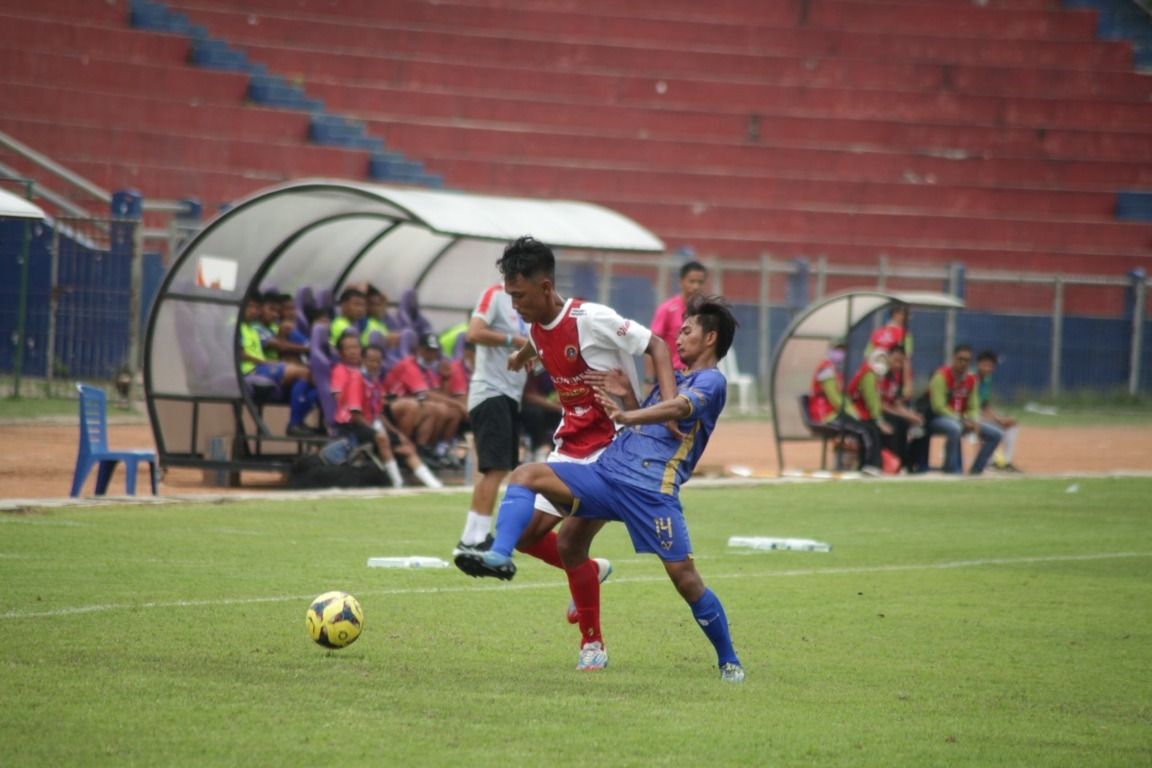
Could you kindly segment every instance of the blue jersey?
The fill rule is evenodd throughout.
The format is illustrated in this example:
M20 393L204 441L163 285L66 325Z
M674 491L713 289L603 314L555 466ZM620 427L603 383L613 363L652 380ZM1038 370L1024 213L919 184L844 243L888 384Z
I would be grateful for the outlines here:
M676 371L677 395L687 398L692 407L691 414L678 422L680 431L687 436L683 439L677 438L662 423L624 427L596 462L615 478L628 485L676 496L680 485L690 477L706 445L726 402L727 380L716 367L687 372ZM640 406L647 407L661 402L657 385Z

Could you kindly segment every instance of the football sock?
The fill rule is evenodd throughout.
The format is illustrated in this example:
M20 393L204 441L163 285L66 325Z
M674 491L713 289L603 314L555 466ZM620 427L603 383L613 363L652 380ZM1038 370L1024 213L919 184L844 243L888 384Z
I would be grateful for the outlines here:
M510 484L500 505L494 542L491 551L510 557L524 531L529 527L534 513L535 501L535 493L522 485Z
M290 393L289 404L290 408L289 425L301 425L307 417L315 403L315 399L310 400L308 396L310 385L306 380L301 379L294 382Z
M431 472L427 466L422 463L414 469L413 473L426 487L438 489L443 487L443 483Z
M727 618L722 605L717 597L710 589L706 589L702 597L694 604L690 605L694 617L699 625L714 647L717 653L719 666L729 663L740 663L732 645Z
M402 488L404 485L402 475L395 459L391 459L384 463L384 469L390 480L394 488Z
M492 519L490 515L482 515L474 511L469 511L467 517L465 527L461 539L462 543L468 545L480 543L484 541L491 531L491 523Z
M555 567L563 569L563 564L558 551L558 537L555 531L549 531L543 537L530 547L520 550L523 552L539 559L546 563Z
M566 570L570 589L577 612L582 644L589 642L603 642L600 623L600 586L598 565L591 558L580 565Z

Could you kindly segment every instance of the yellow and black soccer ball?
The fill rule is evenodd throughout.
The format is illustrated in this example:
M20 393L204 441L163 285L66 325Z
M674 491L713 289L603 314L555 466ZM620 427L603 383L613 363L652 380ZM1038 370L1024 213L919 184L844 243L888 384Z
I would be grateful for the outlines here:
M354 642L361 635L364 620L362 607L356 598L347 593L339 591L332 591L323 594L314 599L307 611L306 624L309 635L313 641L322 646L332 649L344 648Z

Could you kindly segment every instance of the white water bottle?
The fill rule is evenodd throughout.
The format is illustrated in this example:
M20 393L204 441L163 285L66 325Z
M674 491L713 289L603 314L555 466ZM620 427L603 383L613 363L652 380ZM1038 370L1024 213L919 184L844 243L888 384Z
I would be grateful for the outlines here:
M383 568L448 568L450 563L439 558L424 556L403 556L401 557L377 557L369 558L367 562L368 567Z

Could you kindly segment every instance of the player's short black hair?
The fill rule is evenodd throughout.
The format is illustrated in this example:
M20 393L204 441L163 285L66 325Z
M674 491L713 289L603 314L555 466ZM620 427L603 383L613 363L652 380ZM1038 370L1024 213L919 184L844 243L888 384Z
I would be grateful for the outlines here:
M384 296L383 292L375 286L369 283L367 286L365 293L366 298L374 296Z
M690 273L696 271L707 273L707 268L699 262L694 260L685 263L681 267L679 273L681 279L685 278Z
M906 349L904 345L900 344L892 345L888 350L889 356L891 353L898 352L906 355Z
M716 295L696 295L689 300L684 313L685 320L692 316L706 333L714 330L717 334L716 350L717 359L722 359L731 347L736 329L739 324L733 314L730 304L723 297Z
M961 343L954 346L953 351L953 355L956 355L962 352L967 352L971 353L972 349L971 345L966 343Z
M362 354L366 354L368 352L373 350L380 353L383 358L385 353L383 347L376 343L370 343L362 348Z
M544 278L555 280L555 255L547 245L530 236L523 236L506 246L501 258L495 263L506 280L519 276L529 279Z
M988 360L992 361L994 364L998 364L999 360L998 354L994 351L990 349L985 349L978 354L977 358L977 362Z
M358 297L361 298L366 298L364 291L354 287L349 287L344 289L343 289L339 296L338 301L341 304L350 299Z

